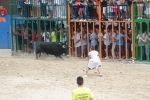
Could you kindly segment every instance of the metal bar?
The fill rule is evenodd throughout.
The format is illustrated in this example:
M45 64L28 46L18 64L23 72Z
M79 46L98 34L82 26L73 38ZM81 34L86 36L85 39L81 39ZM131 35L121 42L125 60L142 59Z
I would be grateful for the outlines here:
M128 42L127 37L127 23L125 23L125 48L126 60L129 58L129 51L128 53L129 49L128 47L127 44L128 46L127 40Z
M83 36L84 38L83 33L82 26L82 22L80 22L80 34L81 46L81 58L83 58Z
M111 49L112 53L112 58L114 61L114 56L115 54L114 49L115 47L114 38L110 39L112 40L112 51ZM112 32L111 37L114 36L114 23L112 23Z

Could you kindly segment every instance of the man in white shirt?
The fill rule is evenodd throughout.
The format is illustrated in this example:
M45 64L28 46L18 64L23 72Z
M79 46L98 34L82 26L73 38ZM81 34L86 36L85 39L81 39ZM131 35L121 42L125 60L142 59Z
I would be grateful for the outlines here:
M80 33L78 32L76 32L76 35L74 31L72 39L74 40L74 47L77 48L77 56L80 57L81 57L81 42Z
M88 54L89 58L88 67L87 65L86 70L82 70L86 72L85 78L86 76L87 78L88 71L93 69L97 69L100 76L102 76L101 72L100 74L101 61L99 55L99 54L96 50L95 52L95 47L93 46L92 45L91 50Z
M44 32L43 34L41 33L43 38L44 37L44 42L49 42L50 39L50 33L48 29L47 32ZM46 33L46 34L45 33Z

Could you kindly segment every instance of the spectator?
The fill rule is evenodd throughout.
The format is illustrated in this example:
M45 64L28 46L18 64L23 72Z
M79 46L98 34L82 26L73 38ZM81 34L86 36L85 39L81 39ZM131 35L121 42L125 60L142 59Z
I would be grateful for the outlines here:
M107 19L107 0L101 0L102 9L103 11L102 10L103 14L103 20Z
M84 57L87 57L87 36L86 27L84 25L82 32L82 39L81 37L82 40L83 52Z
M138 43L137 46L138 46L138 56L139 58L138 58L139 60L142 59L142 60L145 60L145 44L144 41L142 42L142 45L140 44L141 43L141 40L144 40L145 38L147 36L145 35L145 31L142 33L142 37L140 37L140 34L138 33L136 38L138 40ZM141 56L141 49L140 49L142 47L142 56ZM142 57L142 58L141 58Z
M77 28L77 32L75 33L74 31L72 39L74 40L74 45L76 49L77 47L77 57L81 57L81 41L80 34L80 30L81 29Z
M116 2L119 7L119 17L121 21L123 17L123 15L122 17L123 13L123 6L120 5L124 5L125 0L119 0L117 1Z
M82 99L89 100L93 100L93 95L90 89L86 88L83 86L84 82L83 78L80 76L78 77L77 78L77 82L78 88L74 90L73 89L72 96L72 100L84 100Z
M38 37L37 30L38 29L34 28L33 37L34 35L34 47L33 45L34 50L34 54L35 54L37 45L38 45Z
M48 28L46 31L46 33L45 31L42 35L43 38L44 36L44 42L49 42L50 38L50 33Z
M128 57L131 58L132 56L131 48L132 42L132 32L133 31L129 30L127 35L125 35L127 38L127 45L128 53Z
M27 30L25 26L24 29L24 54L27 54Z
M32 3L33 1L32 14L33 17L38 17L39 18L41 16L40 11L40 4L39 0L33 0Z
M31 17L31 13L32 3L30 0L25 0L24 4L23 5L23 9L24 15L23 13L24 16L22 17Z
M17 31L18 37L18 41L19 45L18 43L19 47L20 51L21 50L22 44L22 30L20 24L19 24L16 29L17 29L18 33Z
M56 5L54 11L53 10L54 14L54 18L62 18L62 6L59 6L63 4L63 0L54 0L54 4Z
M82 20L83 22L83 17L84 5L84 1L82 0L79 1L79 5L78 8L79 6L78 14L81 22Z
M147 40L146 42L147 34L145 30L142 35L143 36L138 38L142 41L142 60L146 60L146 44Z
M95 32L93 32L92 28L90 31L91 35L90 33L91 46L91 47L94 46L96 51L97 49L98 51L98 45L97 41L98 37Z
M90 17L89 20L93 20L93 12L94 2L91 0L88 1L88 5L89 17Z
M53 13L54 5L54 0L49 0L48 2L48 6L49 18L53 18L53 14L54 12Z
M145 6L146 8L145 12L147 16L147 18L150 18L150 1L149 0L145 0L147 1L143 1L145 2Z
M74 20L75 18L75 14L73 4L74 4L74 0L68 0L68 1L70 5L70 7L71 11L70 9L71 15L71 19Z
M103 36L104 41L104 45L105 55L106 55L105 59L108 59L109 58L107 54L108 53L109 55L110 47L110 36L109 38L110 34L109 36L108 31L107 33L105 28L104 33L104 38ZM105 48L108 47L108 50Z
M52 31L52 32L50 36L51 38L51 42L57 42L56 36L57 38L55 28L53 26Z
M78 20L78 10L79 0L74 0L74 5L73 3L74 7L74 11L76 20Z
M17 6L19 15L22 16L22 12L23 0L17 0Z
M87 19L88 9L88 0L84 0L84 11L83 9L84 15L84 21L88 20Z
M142 19L143 13L143 8L144 4L143 0L134 0L134 2L137 2L137 12L138 16L137 19Z
M31 54L32 50L32 28L30 26L28 29L28 37L29 47L29 51Z
M47 11L46 13L47 10L46 9L48 1L46 0L41 0L41 10L42 18L45 18L47 15Z

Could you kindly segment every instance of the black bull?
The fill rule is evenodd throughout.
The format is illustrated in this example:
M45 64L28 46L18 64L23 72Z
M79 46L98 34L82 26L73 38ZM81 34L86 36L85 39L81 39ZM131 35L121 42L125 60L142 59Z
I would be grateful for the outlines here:
M58 57L62 59L64 59L60 56L64 53L66 54L67 52L68 46L63 43L55 42L42 42L37 46L36 51L36 59L38 59L38 54L42 55L41 54L42 52L48 54L54 55L56 58Z

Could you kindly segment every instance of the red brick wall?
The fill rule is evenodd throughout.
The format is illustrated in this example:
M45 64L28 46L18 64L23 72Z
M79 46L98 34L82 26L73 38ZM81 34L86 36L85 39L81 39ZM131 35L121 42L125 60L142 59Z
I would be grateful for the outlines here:
M7 9L7 10L9 14L10 4L10 0L0 0L0 6L2 6Z

